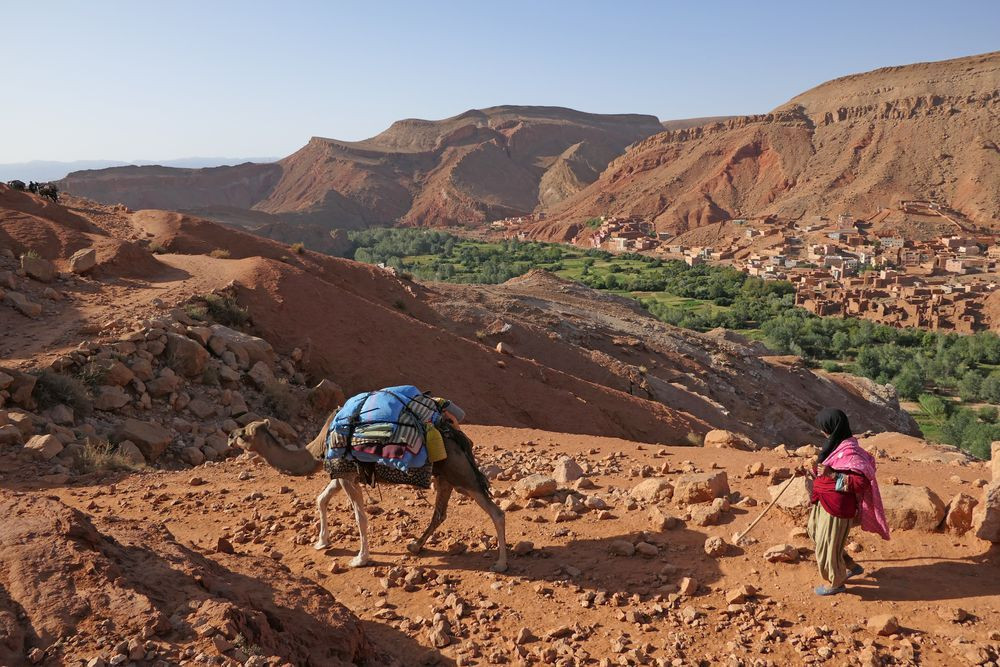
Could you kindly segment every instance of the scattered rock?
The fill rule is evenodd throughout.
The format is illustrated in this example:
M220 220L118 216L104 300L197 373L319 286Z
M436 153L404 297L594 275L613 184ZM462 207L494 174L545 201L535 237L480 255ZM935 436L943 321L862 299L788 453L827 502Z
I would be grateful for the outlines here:
M190 338L186 336L174 333L168 333L166 346L167 362L169 367L181 375L191 378L200 377L203 373L210 355L206 349Z
M609 547L609 551L612 555L621 556L631 556L635 554L636 550L635 546L630 541L619 539L610 542Z
M650 502L661 500L669 500L674 495L674 486L668 479L655 477L646 479L641 482L631 489L630 494L634 499Z
M698 581L690 577L684 577L679 581L678 590L679 594L683 596L692 596L696 594L699 586Z
M63 450L64 446L60 440L55 435L49 434L32 436L23 447L25 451L35 457L44 460L49 460L56 456Z
M775 562L796 563L799 559L799 552L794 546L787 544L779 544L768 549L764 554L764 558L771 563Z
M574 460L567 456L559 459L556 464L553 476L559 484L565 484L573 482L579 479L583 476L584 472L580 465Z
M12 424L7 424L0 427L0 446L15 446L23 444L23 435L18 427Z
M141 451L131 440L125 440L118 443L117 448L118 453L128 462L134 465L146 465L146 460Z
M523 556L531 553L534 549L534 545L532 541L522 540L514 544L511 550L515 555Z
M752 585L746 584L730 590L726 594L725 598L728 604L742 604L744 603L757 594L757 589Z
M648 514L652 528L659 531L672 529L678 526L678 519L674 516L668 513L660 506L655 505L649 508Z
M94 403L95 408L102 411L113 411L125 407L130 401L130 396L119 386L115 386L103 385L98 387Z
M540 474L533 474L519 480L516 485L519 495L525 498L540 498L550 496L556 492L558 485L556 481L550 477Z
M947 514L945 520L945 524L948 529L959 534L963 534L972 528L973 516L973 512L975 507L979 501L970 495L963 493L959 493L950 500L947 509Z
M635 552L644 557L649 558L653 558L659 554L659 549L656 545L646 542L640 542L635 545Z
M7 291L4 296L4 300L13 307L24 315L30 318L37 318L41 316L42 312L42 306L32 301L26 296L19 292Z
M897 617L889 614L884 614L870 617L867 624L869 630L881 636L889 636L897 633L900 628Z
M25 254L21 256L21 267L25 274L32 278L41 282L48 283L54 281L56 274L56 269L54 264L50 261L40 257Z
M142 421L132 418L128 418L114 432L113 439L118 442L128 440L133 442L141 452L146 460L154 463L163 453L172 439L170 432L156 423Z
M729 546L723 538L716 536L708 537L704 544L704 550L706 554L714 558L717 558L725 555L729 551Z
M69 259L69 267L70 271L76 274L84 274L94 268L97 263L97 254L95 248L85 248L75 252Z

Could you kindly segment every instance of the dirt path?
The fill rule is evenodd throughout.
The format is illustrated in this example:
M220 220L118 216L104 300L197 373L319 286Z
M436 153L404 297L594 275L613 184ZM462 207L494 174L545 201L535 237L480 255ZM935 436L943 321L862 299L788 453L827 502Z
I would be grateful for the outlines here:
M366 492L377 514L372 521L374 568L344 570L356 547L355 527L343 497L332 503L333 547L320 553L310 547L315 535L313 499L325 484L320 476L306 480L283 477L262 464L235 460L197 470L205 485L190 486L191 473L154 473L126 478L109 491L102 485L50 490L72 505L99 514L135 518L157 516L183 542L211 556L220 537L233 541L238 553L269 554L295 573L316 580L364 620L377 645L402 664L416 664L415 645L427 660L443 658L445 664L498 664L522 650L540 659L573 657L577 664L594 664L608 656L613 664L671 664L670 660L732 662L731 655L786 665L825 660L841 665L873 651L903 663L953 664L970 649L956 640L985 643L1000 625L1000 572L997 555L972 536L901 531L889 543L857 530L851 535L864 549L856 557L868 571L844 595L820 600L811 593L817 582L814 561L773 565L761 557L776 542L807 546L809 541L789 535L799 524L776 510L754 532L757 542L720 559L706 557L702 547L707 536L730 537L749 523L761 507L732 508L717 526L652 531L644 508L630 508L625 491L641 482L640 469L725 466L733 491L766 502L767 477L742 478L744 467L761 460L767 468L797 463L778 454L638 445L621 440L494 427L470 427L482 462L513 471L535 460L534 469L545 473L558 456L567 455L597 472L591 477L598 489L582 492L604 498L610 506L609 519L588 511L575 521L553 523L556 508L540 501L508 513L508 543L531 541L535 548L527 555L513 557L511 572L498 576L487 571L495 555L481 510L464 499L454 500L446 525L423 558L411 557L402 546L421 531L430 515L429 494L394 488ZM881 463L882 479L930 486L945 500L983 474L982 469L900 460ZM459 641L439 650L430 645L426 624L437 612L449 616ZM660 547L655 558L609 556L613 541L639 537ZM891 637L876 637L864 626L867 617L894 613L905 630ZM760 595L742 606L729 607L724 594L747 582L759 587ZM674 599L671 594L685 575L700 583L698 595ZM408 574L426 568L410 585L397 585L390 569L398 565ZM493 485L500 500L515 499L512 482L496 481ZM514 644L523 628L548 641ZM961 607L971 616L960 624L947 619Z

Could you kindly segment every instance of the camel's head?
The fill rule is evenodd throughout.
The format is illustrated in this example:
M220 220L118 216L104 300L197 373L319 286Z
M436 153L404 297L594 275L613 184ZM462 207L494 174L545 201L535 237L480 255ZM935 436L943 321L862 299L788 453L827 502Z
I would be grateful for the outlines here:
M252 422L241 428L231 432L229 436L229 443L230 447L238 447L246 451L255 452L260 452L265 445L264 439L268 437L267 431L271 428L270 420L266 419Z

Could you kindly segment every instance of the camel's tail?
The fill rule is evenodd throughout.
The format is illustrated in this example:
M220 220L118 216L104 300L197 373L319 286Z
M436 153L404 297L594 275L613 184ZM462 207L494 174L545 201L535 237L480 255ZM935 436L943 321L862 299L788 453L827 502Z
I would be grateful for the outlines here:
M489 481L479 468L473 450L473 443L464 432L444 420L442 420L438 427L444 436L453 438L454 442L458 445L467 458L473 470L479 488L487 498L492 498Z

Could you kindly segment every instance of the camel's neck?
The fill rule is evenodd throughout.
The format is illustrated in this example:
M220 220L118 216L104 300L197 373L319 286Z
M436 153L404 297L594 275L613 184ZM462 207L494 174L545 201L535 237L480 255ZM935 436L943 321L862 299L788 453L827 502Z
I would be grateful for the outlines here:
M322 468L322 461L313 456L307 449L291 450L282 447L274 438L264 434L261 439L256 450L271 466L286 474L294 476L307 476L319 472Z

